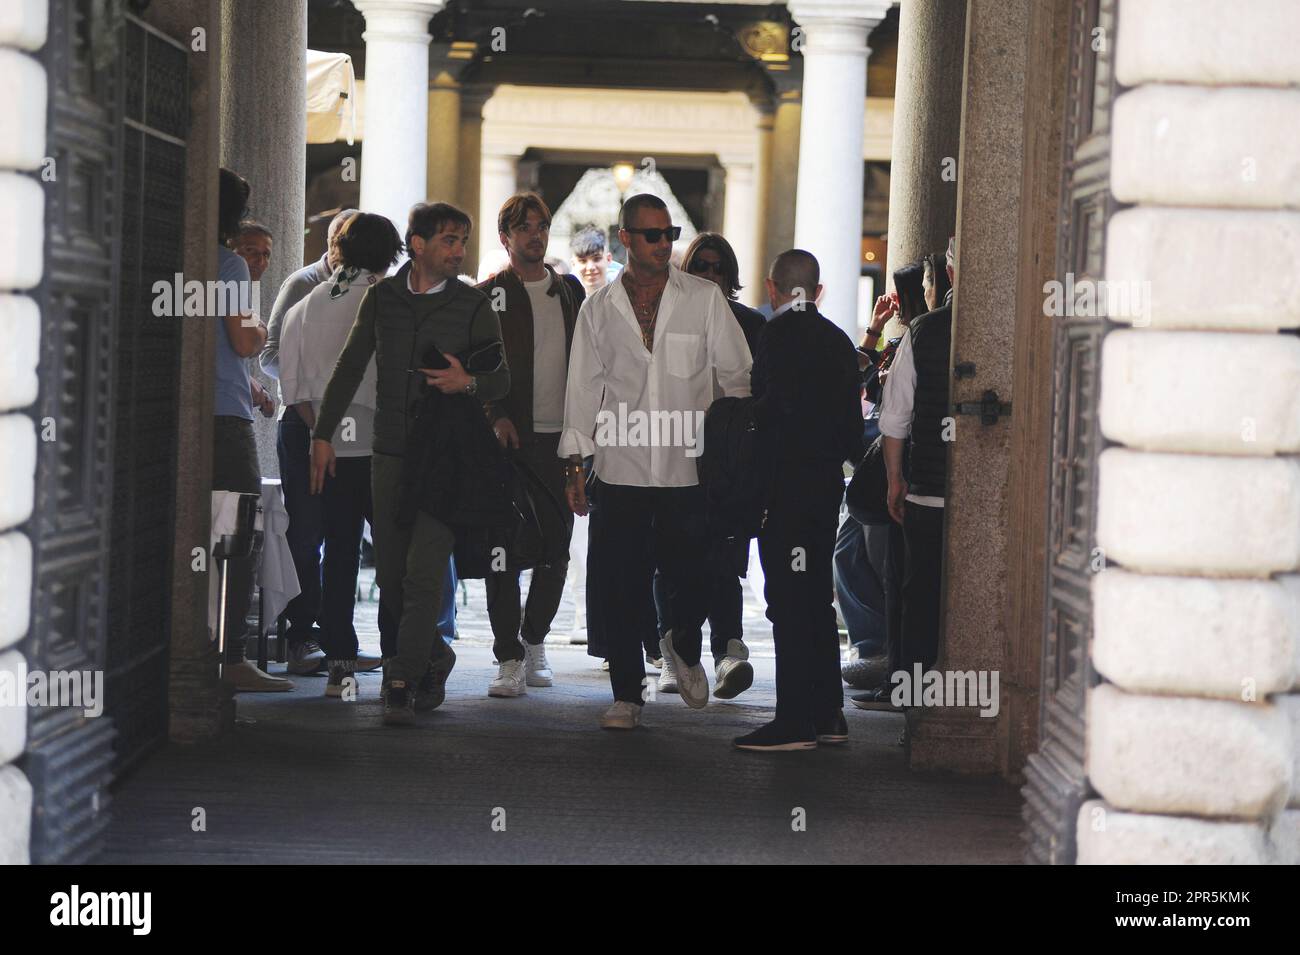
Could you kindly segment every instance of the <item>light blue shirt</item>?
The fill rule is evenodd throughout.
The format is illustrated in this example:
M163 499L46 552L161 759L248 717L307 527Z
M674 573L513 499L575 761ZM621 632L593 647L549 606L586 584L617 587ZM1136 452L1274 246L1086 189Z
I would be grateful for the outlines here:
M234 350L223 317L216 316L214 331L216 339L214 415L239 417L252 421L253 417L248 359L241 358ZM250 274L246 263L241 257L224 247L219 247L219 280L223 282L235 281L245 283L244 288L250 283Z

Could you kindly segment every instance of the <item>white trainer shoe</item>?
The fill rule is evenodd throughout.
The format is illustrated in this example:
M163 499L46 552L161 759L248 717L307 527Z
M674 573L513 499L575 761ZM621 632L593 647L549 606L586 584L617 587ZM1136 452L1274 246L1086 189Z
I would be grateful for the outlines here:
M672 644L672 632L661 640L660 645L666 667L670 663L677 680L678 691L684 702L692 708L704 708L708 703L709 688L706 671L700 662L689 667L676 652Z
M616 701L604 714L601 720L601 728L606 729L629 730L635 729L639 723L642 707L633 703L622 701Z
M753 667L748 661L749 650L740 639L732 639L728 641L726 655L716 664L714 696L720 699L732 699L752 686L754 674Z
M532 687L551 687L553 683L553 672L547 659L544 643L535 645L525 644L526 685Z
M678 684L671 657L664 656L660 663L660 675L658 679L657 689L659 693L678 693Z
M489 697L508 698L526 695L525 664L523 660L509 660L500 663L498 675L490 684L488 691Z

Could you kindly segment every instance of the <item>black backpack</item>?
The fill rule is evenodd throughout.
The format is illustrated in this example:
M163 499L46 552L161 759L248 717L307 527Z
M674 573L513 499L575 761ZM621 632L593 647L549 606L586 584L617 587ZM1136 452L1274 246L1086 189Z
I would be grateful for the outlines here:
M698 462L699 479L705 494L708 531L712 539L731 545L729 554L739 561L737 544L744 544L747 552L748 541L758 535L765 521L772 483L773 458L765 443L755 413L758 399L750 397L724 397L714 401L705 416L703 450Z

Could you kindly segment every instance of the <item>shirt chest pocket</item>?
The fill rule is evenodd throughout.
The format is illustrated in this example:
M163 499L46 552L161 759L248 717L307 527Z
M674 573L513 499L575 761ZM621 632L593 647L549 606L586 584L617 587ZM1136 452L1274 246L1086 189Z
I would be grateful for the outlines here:
M680 378L692 378L703 369L702 335L669 332L665 336L665 355L667 370L670 375Z

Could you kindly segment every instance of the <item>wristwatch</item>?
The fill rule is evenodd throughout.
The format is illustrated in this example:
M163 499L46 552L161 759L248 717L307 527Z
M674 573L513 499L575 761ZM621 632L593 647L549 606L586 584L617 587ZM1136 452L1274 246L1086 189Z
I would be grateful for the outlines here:
M471 396L476 395L478 388L477 378L472 375L470 381L465 389L465 393Z

